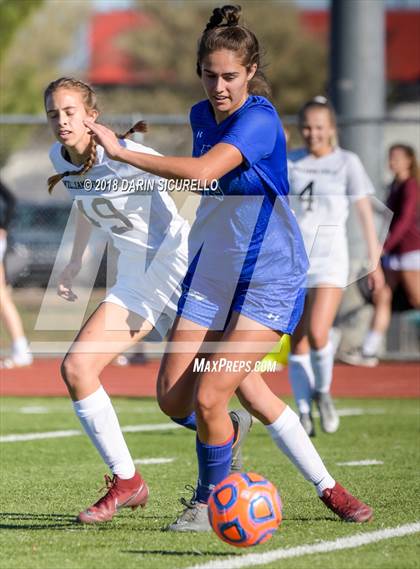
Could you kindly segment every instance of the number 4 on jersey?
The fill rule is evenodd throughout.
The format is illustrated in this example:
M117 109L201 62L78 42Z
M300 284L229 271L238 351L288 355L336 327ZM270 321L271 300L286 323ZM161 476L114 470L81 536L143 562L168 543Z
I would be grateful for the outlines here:
M306 185L300 193L299 196L300 201L301 201L306 204L306 211L312 211L313 195L313 189L314 181L311 181Z

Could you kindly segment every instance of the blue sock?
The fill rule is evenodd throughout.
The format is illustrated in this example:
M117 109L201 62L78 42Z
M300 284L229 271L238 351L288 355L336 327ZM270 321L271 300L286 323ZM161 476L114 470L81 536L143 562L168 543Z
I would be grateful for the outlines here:
M183 418L179 418L171 417L171 420L180 425L192 430L196 431L197 429L196 416L195 412L193 412L188 416Z
M196 447L199 466L199 476L197 490L196 501L203 503L207 503L210 495L214 487L229 475L232 457L232 451L233 435L226 444L215 446L202 443L197 436L196 441Z

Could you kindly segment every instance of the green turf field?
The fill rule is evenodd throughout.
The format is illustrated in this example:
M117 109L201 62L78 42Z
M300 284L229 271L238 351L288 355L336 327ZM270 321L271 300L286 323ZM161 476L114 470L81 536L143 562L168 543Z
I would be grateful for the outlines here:
M418 428L419 424L418 403L410 400L338 400L338 409L348 409L349 415L342 417L341 429L335 436L320 434L314 440L332 474L342 483L375 508L375 521L362 526L343 523L324 507L311 487L276 449L261 425L255 424L244 449L247 468L263 474L275 483L282 496L285 519L280 529L271 541L254 549L240 550L224 544L213 534L176 535L161 531L182 510L178 501L185 484L194 483L196 473L194 436L192 432L181 429L127 433L126 438L134 458L166 458L175 460L167 463L139 465L150 486L151 496L148 507L142 511L124 510L110 523L97 527L83 527L73 523L74 515L101 496L97 493L106 469L85 436L1 443L1 567L9 569L77 569L116 568L175 569L227 561L231 557L314 544L420 521L419 500L420 493ZM418 533L339 551L312 554L274 561L263 566L269 569L344 568L371 569L418 568ZM4 398L1 410L1 435L80 429L67 399ZM121 426L168 423L153 400L115 399ZM384 462L368 466L336 465L341 462L369 460ZM242 567L261 567L253 561L251 566L244 557Z

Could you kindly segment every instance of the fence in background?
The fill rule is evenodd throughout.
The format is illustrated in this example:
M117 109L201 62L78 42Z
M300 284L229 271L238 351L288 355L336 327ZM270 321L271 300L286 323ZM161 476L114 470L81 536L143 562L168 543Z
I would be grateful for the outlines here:
M0 115L0 127L3 132L0 145L6 145L11 141L20 140L20 148L14 147L0 173L3 181L12 189L19 201L18 212L22 212L16 232L18 251L9 256L9 265L15 281L22 286L45 286L45 279L53 265L61 234L65 226L63 212L69 210L70 204L64 188L57 186L52 197L47 196L46 180L53 172L48 156L48 152L53 139L48 129L44 116L16 115ZM101 122L110 125L117 130L122 130L141 119L147 121L151 131L145 135L137 135L139 141L158 150L164 154L187 155L191 152L191 133L186 115L131 115L101 116ZM384 139L378 142L378 152L382 152L384 167L384 181L388 179L386 159L386 149L395 142L403 142L413 145L420 156L420 106L408 105L379 120L384 125ZM394 316L388 335L386 349L387 356L412 358L418 356L419 322L418 313L406 312ZM356 287L352 285L348 289L340 314L340 320L343 331L343 350L357 345L368 325L370 310L361 299ZM283 122L290 132L290 144L294 147L300 143L295 116L283 116ZM362 119L341 117L339 121L342 125L359 122L377 122L379 119ZM385 193L385 186L378 189L378 199L384 199ZM34 252L34 243L39 243L37 254L39 263ZM48 243L42 250L41 242ZM103 284L99 278L98 284Z

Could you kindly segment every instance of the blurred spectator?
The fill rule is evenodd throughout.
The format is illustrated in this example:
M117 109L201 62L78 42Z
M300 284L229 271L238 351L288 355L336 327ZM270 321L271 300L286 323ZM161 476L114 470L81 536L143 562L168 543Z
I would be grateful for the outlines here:
M6 283L5 270L3 261L7 246L7 229L14 212L16 202L14 197L1 181L0 183L0 317L8 332L11 338L12 342L11 356L0 361L0 368L10 368L31 365L33 358L28 347L28 343L24 333L22 322Z
M371 295L371 301L374 305L374 312L369 330L365 337L361 348L340 355L340 359L347 363L355 365L374 366L378 364L378 353L390 322L393 303L393 295L395 301L395 291L402 290L405 297L405 308L420 309L420 255L419 196L420 192L418 166L414 149L408 145L396 144L389 149L389 167L394 176L390 189L387 205L392 211L394 215L388 236L384 246L383 266L385 271L386 286Z

